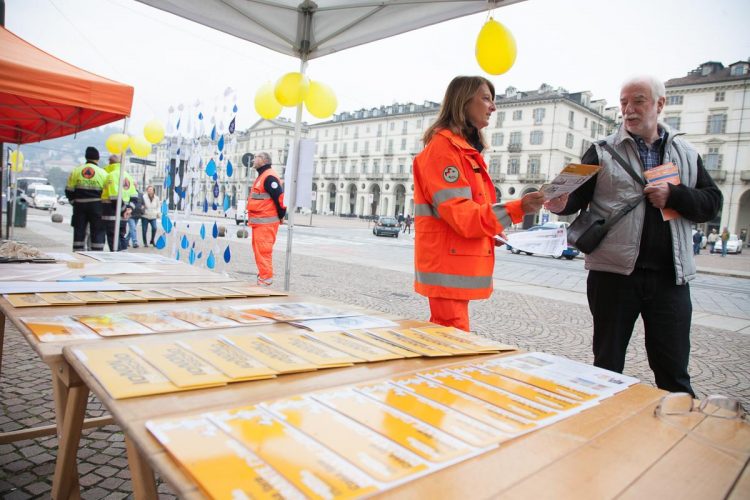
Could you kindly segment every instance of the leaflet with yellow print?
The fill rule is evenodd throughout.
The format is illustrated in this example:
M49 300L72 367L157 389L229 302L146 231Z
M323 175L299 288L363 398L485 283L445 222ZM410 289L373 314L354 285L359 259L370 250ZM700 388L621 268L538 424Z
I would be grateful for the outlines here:
M419 375L490 403L516 415L535 422L556 416L557 412L538 405L518 396L513 395L462 376L448 369L426 372L420 372Z
M263 498L304 500L305 496L275 470L242 444L220 429L205 416L193 416L189 417L146 421L146 427L184 469L193 477L208 498Z
M367 343L347 334L346 332L317 332L312 335L320 341L332 347L336 348L360 359L356 362L372 362L397 359L402 359L404 356L391 352L371 344Z
M258 456L282 475L308 498L323 499L353 498L374 493L380 490L374 480L319 443L273 416L268 412L252 406L207 414L209 419Z
M55 317L24 317L20 318L33 334L37 336L40 342L49 342L98 338L97 334L74 320L68 316L57 316Z
M507 435L499 433L493 428L477 420L428 399L423 398L414 393L396 385L386 382L357 386L356 390L378 401L426 423L472 446L483 448L495 446L501 441L508 439Z
M421 357L421 354L405 348L403 347L399 347L389 342L382 340L378 337L364 330L348 330L343 333L356 339L378 348L398 355L403 358L410 358Z
M446 352L452 355L466 355L482 353L484 352L471 349L459 343L453 342L443 337L426 334L416 329L399 329L394 331L400 335L419 342L436 350Z
M406 479L412 479L430 469L425 461L407 450L366 427L306 396L297 396L263 405L286 422L315 439L377 480L387 484Z
M258 297L281 296L287 296L288 293L271 290L270 289L253 286L229 285L221 287L232 292L240 293L244 297Z
M102 315L79 315L73 316L74 319L85 325L93 330L98 334L102 336L112 336L135 335L148 334L155 333L151 329L126 317L124 314L104 314Z
M209 329L212 328L224 328L241 326L241 324L235 321L211 313L207 311L193 310L183 309L185 310L172 310L167 313L176 318L193 324L201 328Z
M428 379L414 376L396 378L391 381L421 396L458 411L487 424L505 433L509 438L534 429L535 425L527 420L484 401L460 392Z
M142 302L147 302L147 299L140 297L132 292L124 291L102 291L103 294L115 300L119 303L121 302L124 303L133 302L137 303Z
M513 351L518 349L516 346L500 343L473 333L468 333L453 327L420 327L412 329L430 335L437 336L445 338L452 342L480 352L494 352Z
M367 332L380 340L394 345L401 348L413 351L423 356L434 357L451 356L452 354L419 340L403 335L399 334L392 330L388 329L368 329Z
M27 307L43 307L51 305L35 293L22 293L20 294L4 294L4 298L14 307L18 308Z
M42 293L36 293L39 297L50 305L79 305L87 303L82 300L67 292L44 292Z
M351 366L358 360L350 355L305 336L302 334L287 332L261 335L266 340L279 346L283 349L321 367L328 368L347 366Z
M275 377L276 371L263 365L248 354L237 347L217 337L195 337L176 342L181 346L189 350L211 364L234 381L255 380Z
M241 333L235 333L233 334L225 334L221 338L244 351L264 365L280 373L293 373L318 370L318 366L269 342L262 338L257 334Z
M158 291L163 294L167 296L175 299L179 301L184 300L195 300L199 298L181 289L173 288L159 288Z
M316 319L289 322L294 326L315 332L334 331L341 331L351 329L369 329L374 328L395 327L399 325L396 322L380 317L361 315L353 316Z
M122 399L157 394L176 392L183 390L172 383L161 373L131 349L124 345L113 347L99 345L97 346L74 348L73 353L87 368L114 399Z
M154 289L147 290L134 290L130 292L139 297L144 298L149 301L176 301L176 299L158 291Z
M82 291L78 292L69 292L75 297L87 303L116 303L117 300L101 292L97 291Z
M130 345L131 349L162 373L175 385L182 388L199 388L225 385L231 380L216 368L199 357L189 350L174 342L150 342L136 345Z
M423 458L435 464L451 463L477 453L477 448L468 445L416 419L354 391L348 388L329 392L312 393L311 397L366 426Z
M573 387L569 384L563 384L525 372L521 370L507 366L504 366L492 360L492 361L477 365L491 372L500 374L504 376L550 392L569 399L581 402L596 400L598 396Z
M219 299L226 298L228 294L221 293L212 289L208 289L193 287L188 288L186 287L179 290L194 297L194 298L207 299Z
M155 311L151 312L135 313L133 312L124 314L124 316L145 326L157 332L189 331L198 329L196 325L182 321L163 311Z
M228 307L219 307L215 306L208 308L208 311L213 314L235 321L244 325L263 324L268 324L273 323L273 320Z
M361 314L359 311L347 311L316 303L300 302L282 302L280 303L268 303L256 305L250 308L246 306L234 306L251 313L270 318L279 321L296 321L339 317L354 316Z

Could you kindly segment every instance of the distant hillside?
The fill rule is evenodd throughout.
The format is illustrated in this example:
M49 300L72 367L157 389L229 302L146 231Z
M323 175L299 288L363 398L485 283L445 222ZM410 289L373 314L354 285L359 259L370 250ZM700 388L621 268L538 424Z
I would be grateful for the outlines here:
M43 167L45 160L61 160L70 158L75 159L83 158L86 147L93 146L99 150L102 157L108 154L105 147L105 141L111 134L121 132L123 127L119 126L106 126L85 131L78 134L40 142L22 145L21 148L29 168ZM8 144L11 148L16 148Z

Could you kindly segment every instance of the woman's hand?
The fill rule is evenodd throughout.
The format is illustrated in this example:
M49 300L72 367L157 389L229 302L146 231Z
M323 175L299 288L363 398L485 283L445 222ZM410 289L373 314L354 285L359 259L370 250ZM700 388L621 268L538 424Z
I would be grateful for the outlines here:
M565 193L560 196L551 199L544 203L544 207L548 210L554 213L560 212L564 209L567 204L569 196L569 193Z
M527 214L536 212L540 210L543 204L544 200L544 195L541 191L536 191L524 195L521 201L521 207L524 213Z

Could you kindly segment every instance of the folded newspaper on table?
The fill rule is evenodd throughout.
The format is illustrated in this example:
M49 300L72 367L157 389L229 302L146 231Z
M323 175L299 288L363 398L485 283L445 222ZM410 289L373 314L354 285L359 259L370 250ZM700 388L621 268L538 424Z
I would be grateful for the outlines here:
M534 254L549 255L559 257L567 247L567 230L563 227L548 229L542 229L531 231L526 231L508 234L507 240L497 237L501 241L505 242L516 250Z
M601 169L601 166L596 165L576 164L567 164L561 171L549 184L544 184L540 189L545 196L545 200L556 198L564 194L568 194L574 191L580 187Z

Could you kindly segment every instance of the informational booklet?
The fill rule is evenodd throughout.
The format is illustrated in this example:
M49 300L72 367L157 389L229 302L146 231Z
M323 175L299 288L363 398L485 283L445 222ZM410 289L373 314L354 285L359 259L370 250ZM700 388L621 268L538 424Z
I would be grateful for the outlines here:
M497 239L511 246L515 250L541 255L547 255L558 257L567 249L567 231L565 227L548 229L540 229L532 231L520 231L512 233L508 233L506 240L498 236Z
M452 354L419 340L400 334L393 330L387 329L377 329L375 330L366 330L369 334L384 342L390 343L397 347L410 350L423 356L432 357L450 356Z
M179 301L182 300L197 300L200 298L186 291L176 288L158 288L158 292L173 298Z
M228 383L231 379L219 371L216 367L199 357L189 349L175 342L150 342L130 345L131 349L162 373L176 386L182 388L194 388L219 386Z
M194 297L202 299L220 299L225 298L228 296L215 290L202 288L192 287L184 287L179 290Z
M462 345L469 349L479 352L488 352L486 353L496 352L513 351L518 349L516 346L500 343L473 333L468 333L453 327L436 326L434 327L421 327L412 329L426 334L431 336L442 337L453 343Z
M208 312L234 321L245 325L268 324L273 323L272 319L259 316L240 310L229 307L209 307Z
M144 325L130 319L123 314L105 314L101 315L79 315L73 316L74 319L93 330L98 334L105 337L111 336L137 335L154 333L154 331Z
M299 333L275 332L277 333L261 335L261 338L277 345L286 351L296 355L322 368L329 368L347 366L353 365L358 359L346 353Z
M51 342L72 340L93 339L98 338L98 335L93 331L77 322L68 316L56 316L52 317L21 317L20 319L41 342Z
M41 307L52 305L49 303L36 293L20 293L18 294L5 294L4 297L12 306L17 308L30 307Z
M396 345L381 339L377 336L365 330L347 330L345 334L363 342L367 343L381 349L398 355L403 358L410 358L421 357L420 353Z
M264 365L275 370L279 373L291 373L313 371L319 369L317 365L285 350L273 343L267 341L256 334L238 333L232 334L224 334L221 338L244 351Z
M539 190L544 194L545 201L575 191L593 176L601 170L601 166L596 165L576 164L567 164L561 171L549 184L543 184Z
M360 313L356 311L347 311L319 304L313 303L299 302L301 303L273 303L259 304L249 308L246 306L235 306L235 308L239 308L248 312L273 319L277 321L297 321L317 319L324 319L359 315Z
M36 294L46 302L51 305L78 305L85 304L86 302L70 293L64 292L48 292Z
M295 326L316 332L337 331L341 331L349 329L368 329L373 328L396 327L397 323L384 318L362 315L364 316L352 316L299 321L289 322Z
M463 344L452 341L444 337L427 334L417 329L399 329L393 331L398 334L426 345L434 349L448 353L452 355L465 355L481 353L481 351L472 350Z
M282 296L287 296L288 293L276 291L265 288L247 285L229 285L222 287L230 291L238 293L245 297L259 297Z
M133 312L123 314L127 318L137 322L147 327L155 332L166 332L189 331L200 328L190 323L180 320L169 314L163 311L154 311L152 312L145 312L139 313Z
M392 352L360 340L344 332L315 332L312 336L323 343L347 353L355 357L368 362L372 362L398 359L402 359L404 356Z
M125 303L130 302L147 302L147 299L138 296L131 292L123 291L104 291L103 294L113 299L119 303L121 302Z
M132 293L137 296L143 298L147 299L149 301L175 301L176 299L172 297L153 289L148 290L133 290Z
M183 321L191 323L201 328L209 329L210 328L224 328L241 326L241 323L232 320L206 311L187 309L182 309L180 310L171 310L167 312L174 317Z
M206 495L211 498L265 498L299 500L304 500L306 496L246 446L223 431L204 415L187 417L147 421L146 427L174 458L195 480Z
M217 368L223 373L234 381L257 380L276 377L277 372L261 363L247 353L232 344L217 337L195 337L178 341L177 344L187 349Z
M681 183L678 170L675 164L670 162L644 171L644 177L649 184L663 183L664 182L675 185L679 185ZM673 209L664 207L661 211L663 220L666 221L680 217L679 213Z
M70 292L73 296L87 303L116 303L116 300L99 291L81 291L79 292Z

